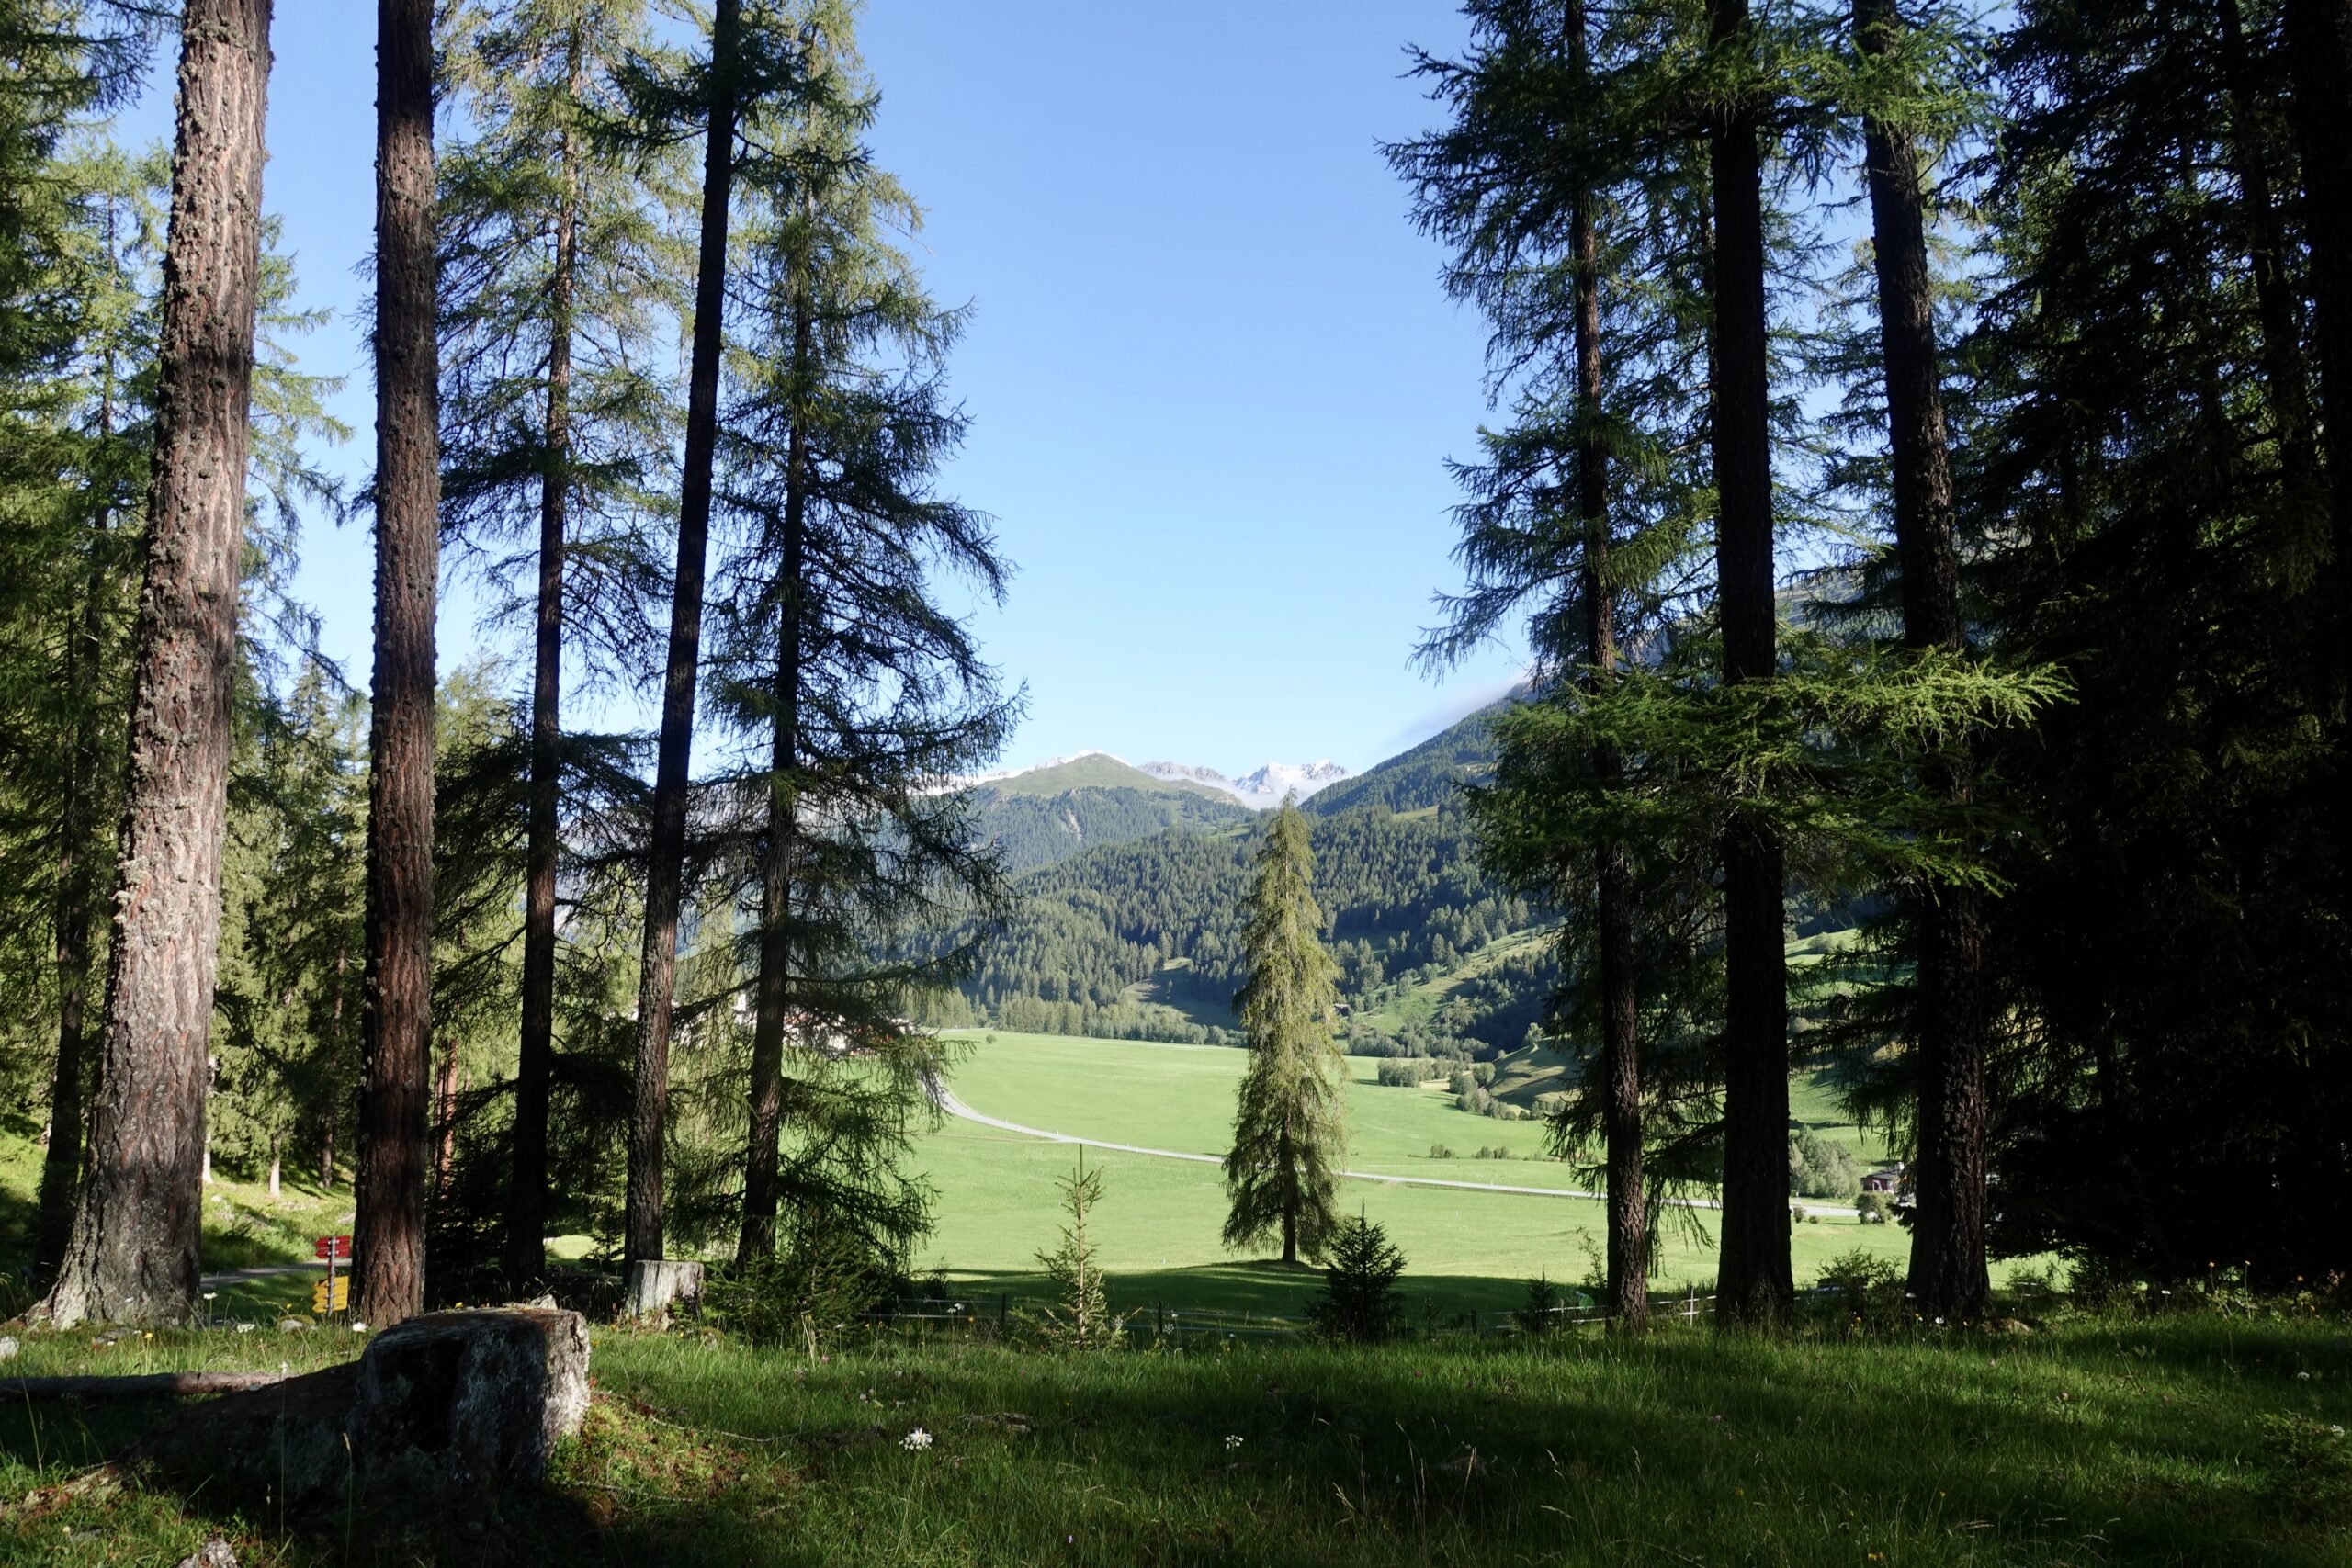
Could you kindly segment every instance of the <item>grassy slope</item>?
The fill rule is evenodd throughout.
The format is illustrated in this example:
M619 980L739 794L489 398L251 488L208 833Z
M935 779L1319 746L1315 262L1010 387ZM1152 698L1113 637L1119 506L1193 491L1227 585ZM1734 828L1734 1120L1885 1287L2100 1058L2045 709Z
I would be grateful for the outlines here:
M1127 788L1146 793L1185 795L1218 802L1248 811L1234 796L1195 781L1161 779L1110 757L1096 752L1053 767L1039 769L989 782L978 788L1004 795L1055 796L1072 790L1087 788Z
M1230 1049L999 1033L977 1045L953 1077L956 1094L974 1109L1031 1127L1143 1146L1216 1155L1225 1147L1243 1053ZM1515 1306L1525 1280L1541 1270L1558 1280L1583 1279L1606 1234L1600 1204L1582 1200L1399 1187L1368 1181L1345 1183L1341 1201L1384 1224L1412 1262L1408 1285L1431 1312ZM1269 1264L1237 1262L1217 1238L1225 1210L1221 1173L1216 1166L1090 1149L1087 1161L1105 1170L1107 1194L1094 1219L1115 1300L1296 1314L1314 1280ZM939 1222L927 1259L979 1292L1039 1290L1035 1253L1055 1244L1060 1224L1055 1180L1073 1168L1074 1148L953 1120L920 1141L918 1159L940 1188ZM1542 1158L1539 1124L1498 1122L1456 1111L1440 1091L1378 1088L1372 1060L1355 1059L1349 1104L1351 1170L1568 1190L1580 1185L1571 1167ZM1795 1228L1792 1244L1798 1280L1808 1284L1830 1258L1857 1246L1898 1260L1907 1250L1907 1232L1830 1218ZM1664 1239L1660 1289L1705 1284L1714 1273L1711 1215L1686 1215ZM1510 1147L1520 1158L1468 1158L1480 1145ZM1430 1159L1430 1146L1442 1141L1463 1157Z
M0 1561L72 1565L170 1562L218 1530L247 1563L283 1568L424 1563L841 1565L1705 1563L1835 1564L2250 1563L2301 1568L2345 1562L2345 1466L2327 1492L2265 1420L2286 1416L2325 1459L2329 1425L2352 1421L2352 1361L2340 1320L2264 1323L2186 1317L2068 1323L2030 1337L1818 1337L1778 1342L1671 1330L1638 1345L1595 1338L1362 1351L1289 1347L1214 1353L1062 1357L950 1343L839 1350L821 1359L725 1342L598 1331L594 1356L598 1395L582 1437L561 1450L547 1493L505 1497L495 1519L469 1523L460 1499L351 1514L333 1505L289 1522L265 1500L238 1503L219 1488L17 1504L113 1449L153 1415L136 1406L0 1408ZM28 1370L313 1362L349 1342L262 1336L137 1342L109 1350L28 1342ZM918 1426L934 1440L918 1452L901 1442Z

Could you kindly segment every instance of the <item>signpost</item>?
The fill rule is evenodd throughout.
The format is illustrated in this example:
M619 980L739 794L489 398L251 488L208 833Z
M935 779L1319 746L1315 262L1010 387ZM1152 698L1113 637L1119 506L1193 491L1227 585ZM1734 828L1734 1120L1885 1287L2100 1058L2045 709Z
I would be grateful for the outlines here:
M314 1243L314 1256L326 1263L326 1280L313 1288L314 1314L321 1316L347 1310L349 1282L347 1274L339 1280L336 1273L337 1259L348 1261L352 1255L350 1235L318 1236Z

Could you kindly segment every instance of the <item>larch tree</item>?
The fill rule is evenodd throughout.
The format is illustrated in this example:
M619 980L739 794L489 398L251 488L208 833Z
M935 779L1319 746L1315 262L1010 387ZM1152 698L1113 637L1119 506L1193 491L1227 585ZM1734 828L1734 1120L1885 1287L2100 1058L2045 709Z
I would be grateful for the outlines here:
M624 1257L632 1272L630 1302L639 1303L638 1274L664 1258L664 1182L668 1132L669 1059L673 1029L679 920L684 884L690 769L701 660L700 647L722 353L737 130L741 96L742 0L716 0L708 56L702 76L704 160L677 537L647 863L634 1089L628 1147Z
M1932 153L1905 102L1916 101L1919 84L1910 79L1919 47L1893 0L1855 0L1855 39L1865 62L1889 69L1862 114L1892 472L1894 525L1905 646L1956 657L1964 649L1954 498L1928 257L1923 160ZM1986 1093L1982 992L1984 923L1979 889L1960 882L1937 882L1916 888L1912 919L1916 946L1913 1045L1917 1066L1913 1247L1908 1288L1922 1312L1960 1320L1982 1317L1990 1284L1986 1258ZM1964 809L1973 792L1973 762L1965 743L1924 759L1920 785Z
M966 315L934 304L898 236L919 232L921 211L863 145L876 101L854 45L854 7L836 0L798 0L777 12L818 91L747 115L747 242L741 293L753 304L737 341L744 365L721 450L722 503L731 525L714 676L721 714L758 749L743 797L757 825L747 856L757 888L746 1157L737 1256L748 1267L790 1240L855 1235L876 1254L899 1259L928 1222L928 1189L904 1170L905 1132L942 1063L937 1039L904 1021L918 1002L966 975L1002 899L997 854L971 820L967 795L935 784L986 766L1018 716L962 622L939 602L946 580L1001 602L1006 575L986 515L937 491L936 471L963 441L967 420L949 401L944 369Z
M1417 67L1454 116L1442 130L1390 150L1391 163L1414 185L1419 221L1454 247L1448 288L1481 305L1492 324L1490 382L1513 398L1511 427L1482 434L1481 462L1455 465L1470 498L1459 510L1467 587L1444 601L1448 623L1423 643L1424 657L1443 664L1470 655L1522 611L1537 664L1536 695L1564 721L1616 685L1622 627L1653 623L1659 591L1690 555L1676 517L1682 505L1660 454L1688 437L1698 405L1685 391L1699 314L1676 273L1690 247L1696 170L1686 142L1668 141L1632 157L1627 117L1661 41L1660 20L1632 10L1601 24L1577 0L1495 0L1472 6L1474 51L1460 62L1421 57ZM1563 965L1577 978L1564 1030L1591 1042L1590 1103L1566 1109L1555 1130L1572 1147L1598 1129L1609 1193L1609 1294L1619 1323L1636 1329L1646 1321L1650 1183L1645 1172L1638 893L1628 841L1597 812L1566 831L1567 799L1613 800L1623 787L1618 742L1602 735L1564 750L1560 725L1529 728L1524 711L1498 724L1498 787L1471 798L1486 862L1518 886L1579 912L1562 926ZM1602 214L1627 239L1603 245Z
M270 0L191 0L183 17L171 203L159 344L154 453L147 502L147 568L137 616L129 754L91 1156L62 1267L41 1312L61 1327L87 1320L177 1323L194 1312L198 1284L204 1099L219 933L220 886L256 315L260 295L261 191Z
M37 471L0 479L10 494L0 610L0 639L17 651L0 673L0 746L15 759L1 820L32 829L22 836L0 829L0 891L17 930L46 931L55 989L55 1032L46 1139L33 1227L35 1286L52 1283L70 1234L86 1146L91 1000L103 947L112 850L105 836L119 806L124 715L141 532L141 489L152 464L153 366L167 159L130 158L110 146L61 160L50 177L83 194L51 243L57 296L74 301L73 345L10 400L24 419L8 442Z
M432 1001L434 749L439 506L433 6L430 0L379 0L375 359L377 395L375 663L372 682L362 1075L356 1201L353 1312L361 1321L386 1327L423 1310Z
M1725 686L1772 681L1778 665L1770 331L1762 158L1767 117L1754 27L1746 0L1707 0L1713 73L1707 115L1712 221L1712 456L1716 496L1716 604ZM1787 1197L1788 1024L1784 920L1785 858L1780 834L1762 812L1735 807L1723 841L1725 1091L1718 1321L1769 1325L1785 1318L1793 1307Z
M657 316L679 293L675 254L662 222L674 157L617 142L598 125L624 113L615 75L651 50L642 0L528 0L493 16L464 14L446 51L447 76L469 134L439 158L442 328L443 511L446 532L497 586L527 602L532 630L527 867L511 1167L505 1203L503 1269L517 1290L541 1277L548 1215L549 1101L557 1069L558 910L566 769L579 747L567 747L562 710L567 662L626 689L650 658L650 614L664 582L653 544L667 508L655 491L674 423L669 384L652 358Z
M1345 1060L1334 1033L1337 967L1323 945L1324 916L1313 892L1314 855L1295 798L1286 797L1263 831L1247 905L1243 946L1247 978L1234 1003L1248 1040L1249 1062L1238 1089L1233 1146L1223 1163L1229 1207L1222 1235L1228 1248L1251 1247L1278 1236L1284 1265L1319 1256L1340 1221L1334 1203L1338 1176L1344 1156L1343 1093L1347 1078Z
M788 104L810 92L789 6L761 0L718 0L712 13L707 56L682 73L639 73L632 84L632 116L648 140L658 141L688 125L700 130L703 161L675 558L646 864L644 914L623 1248L631 1279L625 1291L632 1310L657 1310L665 1227L664 1190L672 1037L675 1022L679 935L685 891L695 714L701 678L704 604L728 320L729 243L744 119Z

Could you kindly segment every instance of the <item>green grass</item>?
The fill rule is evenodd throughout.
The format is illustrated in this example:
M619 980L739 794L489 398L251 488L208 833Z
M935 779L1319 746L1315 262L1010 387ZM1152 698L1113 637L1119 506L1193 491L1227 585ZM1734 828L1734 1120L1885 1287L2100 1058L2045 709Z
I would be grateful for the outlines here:
M1244 1053L1232 1049L996 1032L991 1043L978 1036L951 1080L957 1097L976 1110L1044 1131L1182 1152L1219 1155L1226 1145ZM1606 1237L1602 1206L1583 1199L1403 1187L1374 1180L1343 1183L1342 1202L1383 1224L1409 1258L1416 1308L1443 1315L1510 1307L1539 1270L1560 1281L1586 1279ZM1236 1259L1218 1241L1225 1208L1221 1170L1208 1164L1089 1149L1088 1162L1105 1170L1107 1195L1093 1219L1116 1304L1221 1308L1296 1315L1315 1283L1312 1274ZM1058 1239L1057 1179L1072 1170L1074 1147L953 1120L918 1140L917 1161L940 1190L938 1222L924 1261L981 1295L1040 1290L1035 1254ZM1541 1157L1542 1127L1464 1113L1439 1090L1379 1088L1373 1059L1352 1059L1348 1101L1351 1170L1568 1190L1580 1186L1573 1167ZM1907 1232L1838 1215L1793 1228L1791 1247L1798 1282L1809 1285L1830 1258L1857 1247L1895 1260L1907 1253ZM1659 1291L1703 1290L1714 1272L1712 1214L1680 1211L1661 1238ZM1509 1147L1516 1157L1495 1160L1470 1157L1479 1145ZM1430 1158L1435 1143L1450 1145L1459 1158Z
M1778 1341L1671 1329L1639 1343L1594 1337L1357 1351L1306 1346L1066 1357L973 1343L874 1344L814 1358L715 1338L597 1331L588 1427L559 1450L549 1488L485 1506L455 1496L293 1517L217 1486L47 1502L29 1498L127 1440L154 1412L119 1406L0 1407L0 1560L31 1564L170 1563L218 1531L250 1568L430 1563L842 1565L1068 1564L2327 1564L2346 1562L2346 1442L2327 1430L2352 1419L2352 1362L2341 1318L2273 1322L2185 1317L2063 1321L2030 1336L1815 1334ZM164 1337L92 1352L85 1342L28 1342L23 1362L44 1371L316 1361L350 1347L316 1336Z

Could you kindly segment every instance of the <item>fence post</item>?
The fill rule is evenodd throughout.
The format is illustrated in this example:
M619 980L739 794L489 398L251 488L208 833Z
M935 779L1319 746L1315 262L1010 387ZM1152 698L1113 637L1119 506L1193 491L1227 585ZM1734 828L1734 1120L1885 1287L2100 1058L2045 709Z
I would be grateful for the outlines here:
M1164 1316L1164 1303L1155 1303L1155 1322L1154 1337L1157 1340L1165 1337Z
M1470 1330L1474 1337L1477 1337L1480 1332L1478 1310L1473 1308L1469 1314Z
M1008 1325L1009 1316L1009 1293L1000 1292L999 1327L1001 1336Z

